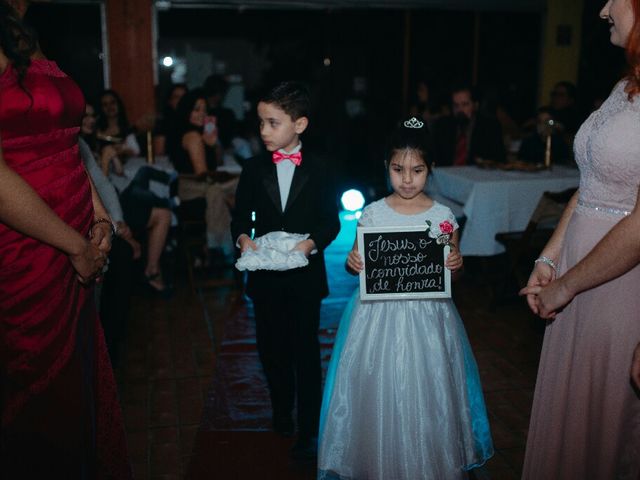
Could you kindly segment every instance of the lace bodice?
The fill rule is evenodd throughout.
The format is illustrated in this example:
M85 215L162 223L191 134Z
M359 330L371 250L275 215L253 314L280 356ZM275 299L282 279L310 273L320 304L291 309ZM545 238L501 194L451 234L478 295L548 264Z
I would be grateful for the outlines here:
M640 182L640 98L630 102L624 89L627 82L622 81L618 83L600 109L592 113L582 125L575 138L574 151L581 175L580 184L580 199L581 203L604 208L630 211L634 207ZM594 213L596 209L587 209Z
M368 205L363 211L358 223L360 226L371 227L402 226L419 226L424 225L426 230L426 219L437 225L445 220L449 220L456 230L458 225L453 214L449 208L435 201L432 207L425 211L415 214L407 215L399 213L392 209L383 198Z

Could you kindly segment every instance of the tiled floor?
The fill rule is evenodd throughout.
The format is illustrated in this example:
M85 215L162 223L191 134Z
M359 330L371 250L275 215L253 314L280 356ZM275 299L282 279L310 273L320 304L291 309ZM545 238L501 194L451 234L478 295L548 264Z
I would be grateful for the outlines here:
M192 294L185 285L180 286L171 300L135 297L125 352L117 372L132 461L137 479L174 479L183 478L192 459L195 438L199 428L204 402L211 385L225 320L237 306L237 293L227 288ZM454 286L455 300L466 326L478 363L489 412L496 454L478 474L478 478L495 480L519 478L524 454L524 448L542 333L541 325L528 312L523 302L517 299L491 313L488 309L489 287L482 281L483 275L467 275ZM295 471L290 478L309 478L308 470L296 477ZM201 478L217 478L213 464L211 474ZM207 456L207 452L199 448L198 455ZM275 478L265 472L264 478ZM200 463L207 458L197 458Z

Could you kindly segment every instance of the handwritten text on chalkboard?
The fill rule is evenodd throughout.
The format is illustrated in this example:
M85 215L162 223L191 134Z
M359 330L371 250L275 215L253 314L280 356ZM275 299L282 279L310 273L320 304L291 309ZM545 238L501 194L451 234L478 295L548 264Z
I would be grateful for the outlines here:
M437 298L450 297L450 271L443 266L450 247L438 243L427 235L425 226L410 227L358 227L358 248L366 266L360 274L361 300L380 299L427 298Z

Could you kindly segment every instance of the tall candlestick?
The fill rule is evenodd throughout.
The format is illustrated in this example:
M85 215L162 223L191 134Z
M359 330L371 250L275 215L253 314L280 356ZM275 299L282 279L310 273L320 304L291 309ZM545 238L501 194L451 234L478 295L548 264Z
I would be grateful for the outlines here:
M546 137L545 159L544 164L545 162L545 168L550 169L551 169L551 136L549 133Z
M152 137L152 133L149 129L146 134L147 140L147 161L150 165L154 163L153 148Z

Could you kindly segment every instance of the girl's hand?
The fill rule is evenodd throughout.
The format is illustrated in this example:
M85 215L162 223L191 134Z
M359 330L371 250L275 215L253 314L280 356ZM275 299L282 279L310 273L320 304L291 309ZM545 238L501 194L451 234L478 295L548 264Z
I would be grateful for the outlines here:
M73 267L77 274L78 279L81 283L86 284L90 282L98 276L102 271L107 259L107 255L98 248L98 246L88 241L86 241L82 250L76 254L70 254L69 257Z
M542 262L536 263L525 288L521 290L520 295L526 295L528 305L534 314L539 315L540 310L538 306L538 300L537 295L541 290L541 288L530 288L533 287L543 287L547 285L555 279L555 270L547 264Z
M463 258L458 249L453 245L450 246L451 249L449 255L448 255L444 266L453 272L455 272L461 269L463 265Z
M364 268L364 263L361 256L357 250L353 248L350 252L347 258L346 265L346 270L355 275L359 274Z

